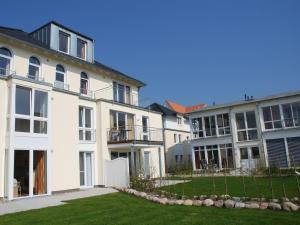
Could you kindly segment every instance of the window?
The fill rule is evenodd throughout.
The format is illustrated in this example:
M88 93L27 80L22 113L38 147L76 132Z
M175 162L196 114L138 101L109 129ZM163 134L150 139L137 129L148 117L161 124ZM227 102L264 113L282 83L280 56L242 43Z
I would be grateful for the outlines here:
M204 117L205 127L205 133L207 137L210 136L216 136L216 127L215 116L207 116L209 117Z
M40 75L40 62L36 57L32 56L31 58L30 56L29 63L28 78L29 78L33 79L38 80Z
M234 161L232 148L232 144L230 143L226 144L221 144L219 145L221 154L221 160L222 168L234 168Z
M69 45L70 35L62 31L59 31L59 51L66 53L69 53Z
M251 147L251 152L253 160L254 159L259 159L260 158L260 154L259 149L258 147Z
M15 107L15 132L23 132L30 133L33 129L33 133L43 134L47 134L48 108L48 93L41 91L23 87L19 86L16 86ZM33 128L31 130L31 124L33 124ZM34 102L32 101L34 98Z
M177 134L174 134L174 143L177 143Z
M181 117L177 117L177 124L180 124L178 125L182 124L182 118Z
M230 129L229 118L229 114L227 113L223 114L219 114L216 116L217 118L218 133L222 136L223 135L230 134Z
M198 118L193 118L192 121L192 130L194 138L203 137L204 135L202 121L202 117Z
M183 162L183 155L175 155L175 160L176 164L182 164Z
M92 131L92 110L93 109L81 106L79 108L79 140L82 141L91 141L93 140Z
M134 120L134 115L123 112L119 112L111 110L110 113L110 128L109 137L111 141L133 140L135 140L135 138L143 138L143 140L148 140L149 136L148 119L147 117L143 117L142 120L142 129L137 130L135 129ZM137 135L136 132L140 132Z
M0 76L3 75L9 75L11 66L11 61L12 55L10 51L6 48L5 47L1 47L0 50Z
M84 41L80 39L77 39L77 57L81 58L82 59L86 59L86 47L87 43Z
M122 84L118 84L118 83L114 81L113 84L113 95L114 101L122 103L131 104L131 88Z
M56 67L56 81L64 83L65 77L65 71L64 67L58 64Z
M248 159L249 158L248 155L248 149L246 148L240 148L240 154L241 160Z
M181 143L181 133L180 135L179 133L178 138L179 143Z
M80 93L86 95L88 94L88 76L85 72L81 72L81 76L80 87Z
M300 126L300 102L296 102L296 103L287 104L283 104L282 107L283 115L284 119L285 127L291 127Z
M266 130L271 129L278 128L282 128L282 124L280 116L280 110L279 105L276 105L272 106L264 107L262 108L263 112L264 125Z
M250 112L236 113L236 123L237 129L238 141L254 140L258 138L256 124L255 112L253 111L248 111Z

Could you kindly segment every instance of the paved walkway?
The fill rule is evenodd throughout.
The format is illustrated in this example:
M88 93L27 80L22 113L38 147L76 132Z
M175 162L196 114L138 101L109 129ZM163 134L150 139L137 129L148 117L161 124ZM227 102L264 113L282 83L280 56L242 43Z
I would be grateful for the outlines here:
M23 211L48 207L52 206L56 206L64 204L67 204L63 201L65 201L82 198L95 196L107 194L117 192L116 190L109 188L92 188L90 189L86 189L78 191L63 193L59 194L55 194L51 196L36 197L30 198L19 199L11 201L0 201L0 215L1 215Z
M158 187L173 185L181 183L186 183L192 181L190 180L162 180L160 184L160 180L158 180L160 179L156 180L155 186Z

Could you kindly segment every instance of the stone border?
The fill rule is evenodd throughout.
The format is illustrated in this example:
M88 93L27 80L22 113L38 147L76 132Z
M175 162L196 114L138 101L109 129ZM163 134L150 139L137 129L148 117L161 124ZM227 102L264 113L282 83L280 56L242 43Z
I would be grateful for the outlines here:
M264 199L259 199L255 198L249 199L246 198L232 197L224 195L220 196L213 195L209 197L203 195L198 198L192 199L174 199L168 198L150 193L141 192L134 189L126 188L115 188L119 191L131 194L137 197L141 197L150 201L165 205L174 205L197 206L203 206L221 208L225 207L226 208L235 208L239 209L241 208L256 209L267 210L265 209L275 210L280 211L278 210L291 211L296 211L300 210L299 199L295 197L293 200L293 202L286 198L283 198L281 202L277 199L271 199L269 202Z

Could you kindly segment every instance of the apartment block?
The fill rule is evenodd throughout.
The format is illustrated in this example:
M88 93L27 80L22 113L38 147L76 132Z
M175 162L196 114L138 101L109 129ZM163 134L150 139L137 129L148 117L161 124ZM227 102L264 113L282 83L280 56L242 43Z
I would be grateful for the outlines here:
M95 60L94 40L89 37L56 22L52 21L29 33L19 29L0 27L0 125L0 198L11 199L47 195L57 192L97 186L106 186L106 177L111 176L110 171L105 170L105 162L120 158L128 158L130 176L141 175L148 177L164 176L164 156L162 126L162 114L139 106L139 91L145 84L141 81L103 64Z
M245 95L245 100L226 104L216 105L209 106L200 110L189 113L192 130L191 150L193 151L193 168L197 171L211 166L216 169L235 168L250 170L254 168L265 167L280 167L284 168L300 166L300 91L290 91L292 92L283 93L256 99Z

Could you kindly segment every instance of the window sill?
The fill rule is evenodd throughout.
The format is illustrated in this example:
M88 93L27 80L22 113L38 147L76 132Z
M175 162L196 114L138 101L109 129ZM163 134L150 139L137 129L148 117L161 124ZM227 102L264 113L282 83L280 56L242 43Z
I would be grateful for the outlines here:
M18 137L26 137L41 138L48 138L49 135L47 134L31 133L29 132L22 132L14 131L14 135Z

